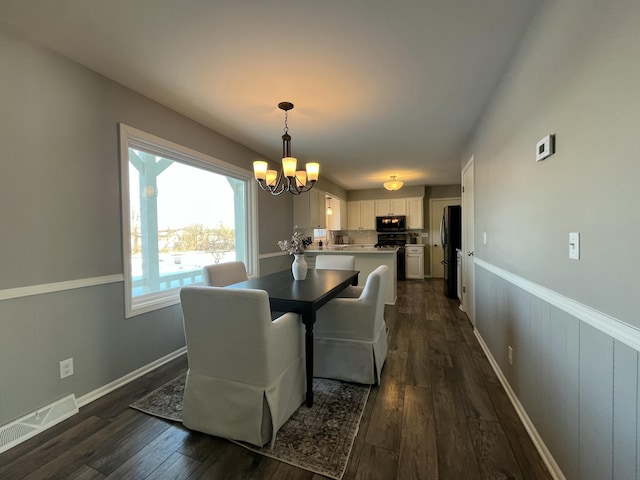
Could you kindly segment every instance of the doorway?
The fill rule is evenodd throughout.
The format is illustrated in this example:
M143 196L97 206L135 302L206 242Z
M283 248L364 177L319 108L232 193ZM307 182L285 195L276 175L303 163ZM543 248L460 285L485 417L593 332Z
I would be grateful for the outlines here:
M440 238L440 227L444 209L446 206L457 205L461 205L461 197L450 197L448 198L429 199L429 205L430 225L429 229L430 249L430 272L432 278L444 278L444 268L442 264L444 257L444 252Z
M474 243L474 157L472 156L462 172L462 278L462 300L460 308L466 313L471 322L475 327L475 308L474 285L474 260L475 256Z

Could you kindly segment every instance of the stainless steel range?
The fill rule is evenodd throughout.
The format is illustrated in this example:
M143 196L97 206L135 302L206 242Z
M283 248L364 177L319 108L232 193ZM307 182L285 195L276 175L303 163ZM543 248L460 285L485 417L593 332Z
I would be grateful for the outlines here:
M405 246L407 242L407 232L401 233L378 233L378 242L375 246L378 248L393 248L398 247L397 256L397 280L405 280Z

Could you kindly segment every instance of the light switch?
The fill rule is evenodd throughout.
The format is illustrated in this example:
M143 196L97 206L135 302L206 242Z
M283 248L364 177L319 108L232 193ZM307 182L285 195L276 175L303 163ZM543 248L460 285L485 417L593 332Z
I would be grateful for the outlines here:
M483 244L486 245L487 243L487 233L485 232L483 232Z
M579 260L580 256L580 234L577 232L570 232L569 235L569 258Z

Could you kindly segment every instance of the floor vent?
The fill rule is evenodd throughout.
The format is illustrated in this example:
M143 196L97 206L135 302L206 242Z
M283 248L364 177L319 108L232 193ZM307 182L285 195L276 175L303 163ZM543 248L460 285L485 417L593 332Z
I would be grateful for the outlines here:
M5 451L64 420L77 413L78 409L75 396L72 394L57 401L49 405L0 428L0 453Z

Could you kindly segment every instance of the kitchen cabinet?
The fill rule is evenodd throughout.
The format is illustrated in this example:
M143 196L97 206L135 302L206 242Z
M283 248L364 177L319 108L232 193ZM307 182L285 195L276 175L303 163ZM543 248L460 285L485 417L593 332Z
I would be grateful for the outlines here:
M299 229L314 228L326 228L326 212L325 201L326 193L314 188L308 192L295 196L293 200L293 209L294 227Z
M424 279L424 244L405 245L405 278L410 279Z
M417 198L410 198L406 199L407 211L407 229L418 229L420 230L424 228L423 197L419 197Z
M330 230L345 230L348 228L347 219L347 207L346 202L335 197L331 197L330 203L333 214L331 215L327 215L327 228ZM327 199L327 207L329 206L329 202Z
M341 200L340 203L340 224L339 229L344 230L348 229L348 208L347 203L345 200Z
M375 204L374 200L366 200L362 201L357 201L347 202L348 230L375 230Z
M375 200L375 210L376 216L399 215L407 215L407 199L400 199Z

